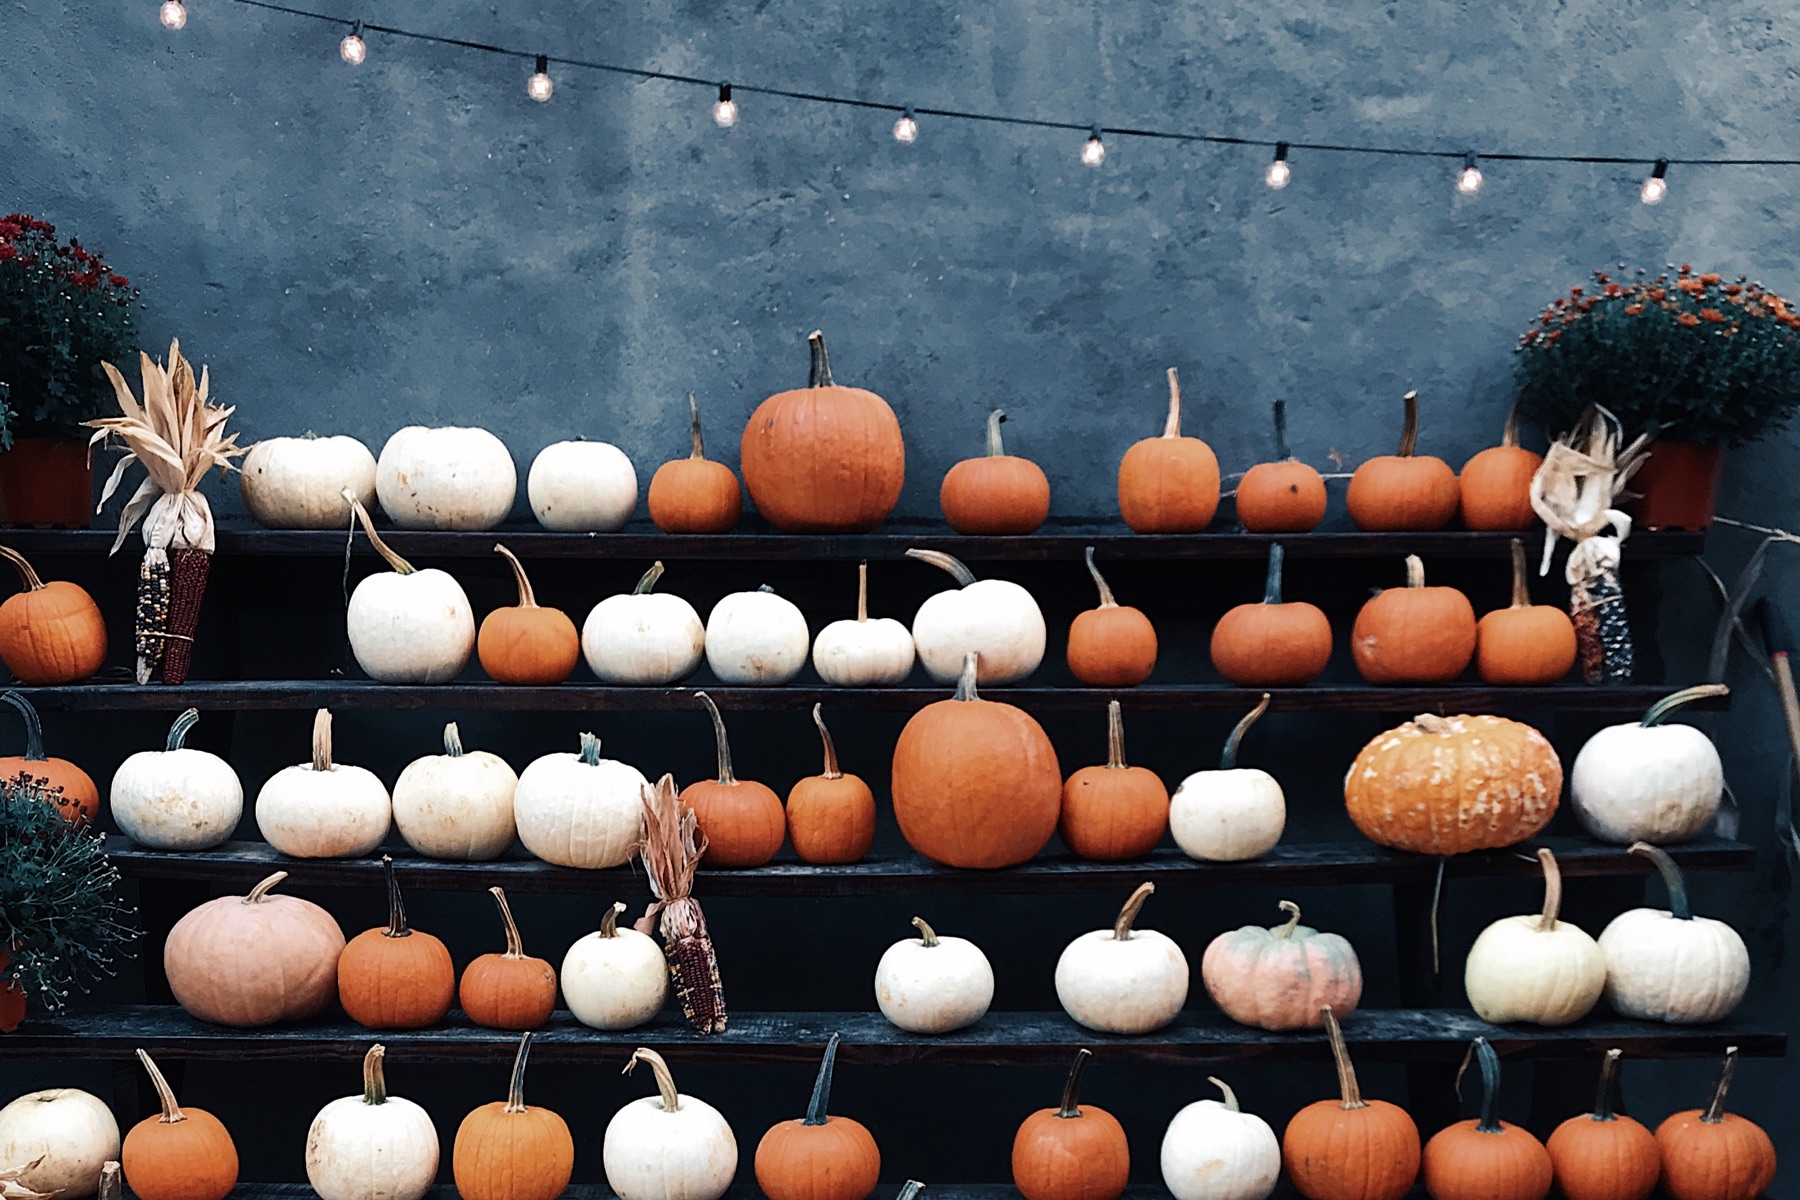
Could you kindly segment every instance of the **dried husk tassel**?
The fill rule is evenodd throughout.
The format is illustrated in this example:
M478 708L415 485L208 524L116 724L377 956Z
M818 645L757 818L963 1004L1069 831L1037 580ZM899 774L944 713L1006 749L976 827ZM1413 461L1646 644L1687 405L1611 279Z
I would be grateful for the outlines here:
M704 912L691 894L694 874L706 844L692 810L680 804L674 779L667 774L652 788L646 787L643 798L646 835L639 851L655 901L635 927L647 935L654 926L661 932L672 981L684 1015L695 1030L705 1035L725 1032L727 1013L715 948L708 933Z

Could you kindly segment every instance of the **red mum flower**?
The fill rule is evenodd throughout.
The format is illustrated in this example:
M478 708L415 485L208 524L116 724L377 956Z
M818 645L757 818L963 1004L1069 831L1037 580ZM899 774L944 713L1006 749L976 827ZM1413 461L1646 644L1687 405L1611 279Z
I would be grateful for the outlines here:
M1663 288L1655 287L1648 290L1648 295L1651 300L1660 302L1665 298L1667 293Z
M1724 323L1726 319L1723 314L1718 310L1711 307L1700 310L1699 316L1701 319L1711 323Z
M1681 313L1677 318L1678 322L1683 325L1689 327L1697 326L1700 322L1699 318L1691 313Z
M1572 297L1581 297L1583 294L1583 289L1578 286L1570 288L1570 293Z
M130 284L128 278L118 274L113 274L108 276L108 282L111 286L121 288L127 287Z
M1608 297L1617 297L1622 295L1624 289L1618 284L1609 282L1605 285L1604 294Z
M1721 276L1716 273L1710 273L1700 276L1701 283L1709 286L1718 284L1721 280Z
M1637 303L1626 306L1624 310L1628 315L1639 315L1643 313L1645 306L1641 303Z
M9 243L0 242L0 261L5 261L13 259L17 254L16 248Z

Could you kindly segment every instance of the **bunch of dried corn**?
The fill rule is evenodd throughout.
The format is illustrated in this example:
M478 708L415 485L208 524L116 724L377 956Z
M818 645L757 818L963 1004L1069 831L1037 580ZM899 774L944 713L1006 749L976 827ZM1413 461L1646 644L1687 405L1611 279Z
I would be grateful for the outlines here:
M139 684L148 684L163 661L167 643L164 634L168 627L172 586L172 571L167 552L158 547L146 550L140 566L135 618L136 679Z
M691 894L695 870L705 846L692 810L681 805L673 778L667 774L644 794L645 838L638 851L656 901L636 927L647 935L653 926L660 928L673 983L687 1021L703 1035L725 1032L727 1015L715 949L708 933L704 913Z

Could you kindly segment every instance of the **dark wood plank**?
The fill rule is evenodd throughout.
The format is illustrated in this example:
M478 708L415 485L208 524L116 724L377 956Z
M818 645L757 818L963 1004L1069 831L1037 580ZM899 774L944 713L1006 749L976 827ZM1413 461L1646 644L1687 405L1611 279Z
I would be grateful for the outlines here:
M1019 1200L1019 1191L1011 1184L950 1183L927 1183L924 1195L928 1200ZM297 1183L239 1183L226 1200L316 1200L316 1194L309 1185ZM562 1200L617 1200L616 1194L605 1184L571 1184L562 1194ZM1144 1184L1127 1186L1121 1200L1170 1200L1171 1194L1162 1186ZM764 1194L752 1182L731 1186L722 1200L761 1200ZM426 1195L425 1200L461 1200L454 1184L435 1185ZM887 1181L877 1187L868 1200L894 1200L902 1185L897 1181ZM1300 1195L1284 1182L1271 1193L1273 1200L1289 1200ZM739 1177L750 1175L750 1164L744 1147L740 1146ZM1426 1195L1421 1187L1408 1194L1421 1199Z

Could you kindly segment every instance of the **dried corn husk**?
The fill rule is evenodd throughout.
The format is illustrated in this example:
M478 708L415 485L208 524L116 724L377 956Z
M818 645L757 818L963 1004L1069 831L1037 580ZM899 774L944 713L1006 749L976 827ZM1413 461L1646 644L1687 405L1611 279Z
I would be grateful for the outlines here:
M686 1018L697 1031L707 1035L725 1032L727 1016L716 954L699 903L691 897L694 874L706 844L692 809L681 805L673 778L666 774L653 788L645 787L643 799L646 835L639 851L655 900L635 927L647 936L656 928L661 932L675 990Z
M44 1160L42 1155L30 1162L8 1168L0 1169L0 1200L50 1200L61 1192L40 1193L19 1182L21 1176L37 1167Z

